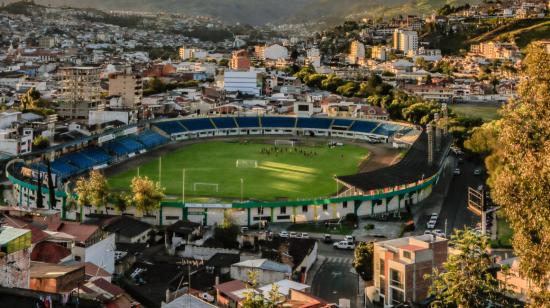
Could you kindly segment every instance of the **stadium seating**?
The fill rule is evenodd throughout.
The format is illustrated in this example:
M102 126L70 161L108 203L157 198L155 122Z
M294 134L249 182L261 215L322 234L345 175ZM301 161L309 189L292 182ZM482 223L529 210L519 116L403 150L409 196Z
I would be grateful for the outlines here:
M332 126L349 127L353 122L352 120L344 119L335 119L332 125Z
M145 149L145 146L137 141L134 136L128 136L117 139L116 141L130 151L127 153L136 152Z
M235 128L237 127L233 117L221 117L219 118L212 118L212 120L217 128L222 129L228 129Z
M257 117L238 117L236 118L235 118L239 127L242 128L255 128L260 127L259 120L259 118Z
M186 131L188 131L177 121L173 121L169 122L159 122L154 124L152 124L165 132L170 135L175 134L182 133Z
M111 159L112 157L108 155L105 151L97 147L90 147L85 149L81 152L81 153L87 157L94 160L97 164L103 164L108 163Z
M403 127L401 126L389 124L381 124L371 133L375 134L382 135L390 137L391 136L397 131Z
M159 134L152 131L144 131L137 135L137 140L141 143L147 148L153 148L161 145L167 142L168 142L168 138L164 137Z
M102 148L109 153L111 153L118 156L122 156L127 154L131 152L125 147L121 144L114 140L103 144Z
M262 117L261 119L262 127L267 128L273 127L274 128L294 128L296 124L296 118L292 117Z
M193 131L215 129L210 120L211 119L205 118L200 118L196 119L189 119L180 121L181 124L186 128L191 131Z
M65 178L69 177L78 173L82 171L77 168L66 163L62 162L56 160L51 163L51 168L53 173L55 173L58 177Z
M298 118L297 123L297 127L301 128L322 129L329 129L332 122L332 119L326 118Z
M366 133L370 133L376 128L378 124L377 122L366 121L362 121L356 120L353 124L350 129L352 131Z
M90 168L93 167L96 163L95 161L87 157L79 152L75 152L63 156L55 160L61 163L71 164L79 169L85 170Z

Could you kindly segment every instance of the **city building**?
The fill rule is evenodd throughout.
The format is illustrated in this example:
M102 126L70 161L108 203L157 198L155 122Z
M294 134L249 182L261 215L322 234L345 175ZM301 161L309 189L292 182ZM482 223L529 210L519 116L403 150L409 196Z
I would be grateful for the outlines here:
M225 71L223 78L223 87L226 92L238 92L251 95L260 95L261 91L261 86L262 82L257 71Z
M255 57L261 60L268 60L287 59L289 56L288 49L285 47L278 44L274 44L269 46L263 45L264 46L261 45L255 46Z
M517 46L509 43L506 43L490 41L491 42L483 42L478 44L474 44L470 46L470 54L476 55L484 57L488 59L511 59L517 56L519 53Z
M381 61L385 61L388 59L388 55L389 51L387 50L388 48L384 46L374 46L372 49L371 54L371 58L374 59Z
M306 53L305 65L310 65L314 67L315 68L317 68L321 66L321 56L320 51L318 48L314 47L307 50Z
M33 131L32 127L26 127L22 125L23 115L20 111L8 110L7 111L0 113L0 153L5 153L15 155L30 153L32 151Z
M359 63L364 61L365 55L365 48L364 44L358 41L353 41L351 44L350 48L350 52L348 56L348 62L351 64L359 64Z
M5 287L18 288L29 288L29 275L31 248L31 238L32 234L30 230L8 227L0 227L0 285Z
M209 54L205 51L197 48L183 46L179 48L178 52L179 54L180 60L197 59L202 59L207 57L208 55Z
M253 271L257 273L257 283L262 285L272 283L289 278L292 273L292 269L289 265L276 262L266 259L257 259L253 260L248 260L233 264L230 270L230 274L231 278L243 281L248 281L248 272Z
M382 302L385 307L390 307L394 305L408 301L413 302L419 302L423 300L427 297L429 288L431 281L424 278L426 274L431 274L434 268L441 269L443 262L447 261L448 249L448 243L447 239L434 236L435 235L420 235L389 240L374 243L373 261L374 271L373 276L374 284L367 293L372 296L371 301Z
M405 55L411 50L416 51L418 48L418 35L416 31L409 30L395 29L393 35L393 48L397 50L402 51Z
M96 110L100 101L100 68L96 67L64 67L59 70L61 81L62 94L57 111L59 116L63 118L76 119L87 119L91 110Z
M113 73L109 75L109 96L120 96L121 100L121 108L128 109L134 109L140 107L143 94L143 81L141 75L137 74L133 74L131 68L127 68L122 72Z
M229 66L232 70L239 71L249 71L251 66L250 59L249 59L247 51L243 49L239 50L232 53L232 57L230 61Z

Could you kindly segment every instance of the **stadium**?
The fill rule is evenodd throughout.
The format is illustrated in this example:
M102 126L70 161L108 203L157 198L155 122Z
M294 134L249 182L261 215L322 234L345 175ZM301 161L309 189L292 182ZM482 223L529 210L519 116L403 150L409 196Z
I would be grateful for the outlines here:
M94 169L103 169L113 190L125 190L134 175L146 175L166 188L166 200L162 202L158 212L142 218L156 224L170 224L179 219L186 219L207 224L222 222L225 212L230 211L235 222L241 225L252 225L262 221L275 222L307 222L339 219L352 212L360 216L386 215L423 200L430 194L432 186L439 178L442 160L448 152L448 143L439 130L431 128L426 132L409 124L366 119L266 116L221 116L159 120L137 125L132 125L51 147L42 152L16 159L7 164L6 173L13 186L13 193L20 208L36 208L37 180L47 169L44 159L49 158L54 178L57 200L55 209L61 211L64 219L80 219L93 210L86 207L81 209L69 206L69 199L74 199L71 188L77 178ZM399 154L390 161L380 159L380 150ZM48 189L45 184L42 188L44 203L48 207ZM123 214L142 216L130 209Z

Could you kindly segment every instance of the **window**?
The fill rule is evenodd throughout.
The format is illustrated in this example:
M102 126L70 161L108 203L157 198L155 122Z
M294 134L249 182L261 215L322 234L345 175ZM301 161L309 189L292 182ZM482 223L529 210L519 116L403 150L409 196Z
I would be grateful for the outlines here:
M263 209L264 208L260 207L258 208L257 209L257 214L262 215L263 215Z
M384 279L380 279L380 293L381 295L385 295L385 281Z
M303 213L307 213L308 211L308 206L302 206L302 211Z
M393 288L391 288L391 303L394 304L398 304L404 302L404 294L403 292Z
M81 257L80 256L76 256L74 257L75 261L81 261Z
M347 201L344 201L343 204L343 208L346 209L347 207Z
M380 274L381 276L385 276L385 268L384 259L380 259L379 268Z
M402 276L400 272L396 270L392 269L390 271L390 277L391 277L390 281L390 285L400 288L403 288L401 277Z
M328 209L328 204L324 204L322 205L323 211L327 211Z
M280 214L286 214L286 207L282 206L284 207L280 207Z
M411 259L411 252L409 251L403 251L403 256L404 258Z

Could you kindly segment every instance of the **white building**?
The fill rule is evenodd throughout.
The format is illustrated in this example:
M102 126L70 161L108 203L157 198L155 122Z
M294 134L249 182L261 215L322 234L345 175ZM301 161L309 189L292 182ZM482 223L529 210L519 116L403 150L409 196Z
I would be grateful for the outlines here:
M319 49L314 47L307 50L306 65L310 65L316 68L321 66L321 58L320 51Z
M259 74L257 71L224 71L223 87L226 92L239 92L248 94L253 95L260 95L261 91L261 82Z
M381 61L386 61L388 56L388 52L387 47L383 46L375 46L372 48L371 57L373 59L375 59Z
M255 50L257 58L263 60L268 60L287 59L289 56L288 49L285 47L278 44L272 44L274 45L266 46L256 46Z
M409 30L395 29L393 36L393 45L394 49L401 51L406 54L411 50L416 51L418 48L418 35L416 31Z
M364 61L365 55L365 48L364 44L358 41L352 41L350 49L350 53L348 57L348 62L351 64L357 64Z
M257 273L257 283L262 285L272 283L290 278L292 271L291 267L288 265L268 260L269 259L257 259L253 260L249 260L236 263L231 266L230 273L231 278L243 281L248 281L249 272L253 271Z

